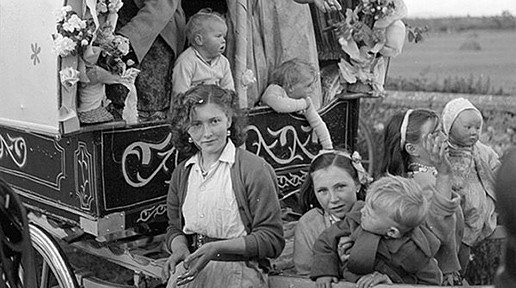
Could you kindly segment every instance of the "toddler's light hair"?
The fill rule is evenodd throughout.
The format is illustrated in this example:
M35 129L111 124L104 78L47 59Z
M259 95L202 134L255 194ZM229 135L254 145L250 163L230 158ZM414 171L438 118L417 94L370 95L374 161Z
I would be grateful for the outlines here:
M406 232L420 225L426 218L430 207L430 203L433 193L432 189L423 189L415 180L399 176L387 175L372 183L367 192L366 198L366 202L373 210L379 208L386 212L391 219L400 225L400 228Z
M212 12L211 9L205 8L195 14L191 16L186 25L185 30L186 36L188 40L191 45L195 45L195 36L199 34L203 34L210 25L212 23L215 21L219 21L225 25L227 25L222 15L216 12Z
M295 59L288 60L279 65L271 74L269 84L275 84L280 86L284 88L290 88L288 87L298 83L303 80L306 75L302 73L305 72L315 78L317 75L316 69L309 63L298 58L293 58Z

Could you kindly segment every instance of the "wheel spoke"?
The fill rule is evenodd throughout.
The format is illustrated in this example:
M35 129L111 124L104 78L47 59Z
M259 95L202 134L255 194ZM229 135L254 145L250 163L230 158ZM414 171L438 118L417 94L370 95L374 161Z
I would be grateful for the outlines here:
M48 288L49 284L50 273L50 269L48 263L44 260L43 259L41 275L41 279L40 288Z

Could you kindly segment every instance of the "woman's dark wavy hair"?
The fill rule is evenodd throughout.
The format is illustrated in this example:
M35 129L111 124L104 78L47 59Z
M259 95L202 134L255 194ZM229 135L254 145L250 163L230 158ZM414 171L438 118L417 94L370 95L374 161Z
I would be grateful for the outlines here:
M231 119L232 123L229 129L231 133L229 137L237 147L243 144L246 138L246 134L247 118L243 110L239 108L239 103L237 95L234 91L224 89L216 85L198 85L181 94L177 95L173 101L171 115L172 142L176 149L186 157L193 155L199 150L193 143L189 143L189 138L188 129L190 125L191 116L194 108L210 103L218 105Z
M384 151L382 163L380 169L380 176L384 176L388 174L399 176L407 177L408 167L410 163L410 156L405 149L401 147L401 134L400 130L406 111L402 111L393 115L388 122L384 131ZM406 143L419 143L421 136L421 127L429 120L434 119L436 127L439 125L439 115L434 111L426 109L414 109L409 116L406 134Z
M303 214L313 208L322 208L316 197L313 185L312 173L322 169L325 169L331 166L335 166L348 172L355 182L355 183L359 184L358 174L352 164L351 159L338 154L328 153L315 157L309 167L308 174L300 189L299 201L300 209ZM367 188L367 184L361 184L361 188L357 196L357 200L364 200ZM348 152L344 149L340 148L337 150Z

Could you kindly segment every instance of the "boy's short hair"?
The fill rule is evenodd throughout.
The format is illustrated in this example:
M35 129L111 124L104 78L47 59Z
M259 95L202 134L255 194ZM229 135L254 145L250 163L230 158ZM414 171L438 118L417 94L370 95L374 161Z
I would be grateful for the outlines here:
M191 16L186 25L185 30L186 36L190 44L194 44L195 35L203 33L208 26L209 21L220 21L226 25L224 18L221 14L212 11L208 7L200 10L195 14Z
M366 202L373 209L379 208L384 210L390 216L392 220L399 224L401 229L405 232L417 227L425 220L428 213L433 192L430 188L423 189L415 180L399 176L387 175L372 183L367 192L366 198Z

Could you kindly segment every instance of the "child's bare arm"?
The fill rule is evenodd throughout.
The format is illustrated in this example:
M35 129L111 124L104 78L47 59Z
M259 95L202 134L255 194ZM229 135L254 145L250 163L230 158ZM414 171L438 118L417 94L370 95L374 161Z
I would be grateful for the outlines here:
M269 106L275 111L279 113L287 113L298 112L307 109L307 103L305 99L297 99L289 98L286 94L283 88L277 85L269 85L266 90L263 94L261 98L261 102Z
M333 149L333 146L330 134L325 122L322 119L312 104L310 98L306 98L308 103L310 104L305 113L305 117L311 126L315 131L324 150L329 150Z

